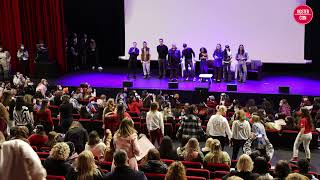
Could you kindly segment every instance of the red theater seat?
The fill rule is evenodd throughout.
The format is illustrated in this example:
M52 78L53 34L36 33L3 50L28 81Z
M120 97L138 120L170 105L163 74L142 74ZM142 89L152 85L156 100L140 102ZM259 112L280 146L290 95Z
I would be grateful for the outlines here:
M205 164L204 167L206 169L210 170L211 172L220 171L230 171L230 166L226 164L222 163L207 163L209 164Z
M161 161L168 165L168 166L172 164L174 161L175 160L165 159L161 159Z
M210 171L206 169L199 169L191 168L187 168L186 170L187 176L192 176L203 177L207 179L210 179Z
M105 169L106 170L111 171L112 162L102 161L104 162L100 162L99 161L98 166L100 166L101 169Z
M150 173L145 173L145 177L146 176L148 180L164 180L166 174L162 174Z
M205 180L207 179L203 177L191 176L187 176L187 180Z
M182 164L187 168L192 168L201 169L202 168L202 164L199 162L184 161L181 161Z
M49 180L65 180L65 177L63 176L59 176L47 175L46 179Z
M49 156L49 152L36 152L40 159L41 158L47 158Z

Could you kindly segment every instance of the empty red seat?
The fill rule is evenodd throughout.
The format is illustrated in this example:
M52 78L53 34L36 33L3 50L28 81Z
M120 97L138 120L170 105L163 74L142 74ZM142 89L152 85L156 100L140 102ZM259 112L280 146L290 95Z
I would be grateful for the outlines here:
M199 169L191 168L187 168L186 170L187 176L194 176L203 177L207 179L210 179L210 171L206 169Z
M59 176L47 175L46 179L49 180L65 180L65 177L63 176Z
M202 164L199 162L184 161L181 161L182 164L187 168L192 168L201 169L202 168Z
M101 169L105 169L106 170L111 171L112 162L102 161L104 162L99 162L98 165L99 165Z

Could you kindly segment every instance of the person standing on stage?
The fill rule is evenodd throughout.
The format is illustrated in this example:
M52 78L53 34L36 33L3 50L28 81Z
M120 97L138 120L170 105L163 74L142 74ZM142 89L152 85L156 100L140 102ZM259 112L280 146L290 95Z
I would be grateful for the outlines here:
M150 77L150 49L151 48L147 47L147 43L145 40L143 43L143 48L141 50L141 60L143 68L144 78L145 79Z
M207 62L208 58L208 56L207 51L205 47L202 47L200 50L199 56L200 64L200 74L207 74L208 70ZM200 81L202 80L201 78Z
M222 44L217 44L216 48L213 54L214 62L213 61L214 65L213 63L214 69L214 80L217 82L221 82L222 70L223 50L222 52L221 45Z
M180 50L178 50L175 44L172 44L172 48L169 50L168 55L168 61L170 69L170 81L177 81L178 77L178 73L179 67L181 56Z
M29 75L29 65L28 60L29 56L28 52L25 48L23 44L21 44L20 49L18 49L17 53L17 57L21 65L22 71L23 69L22 73L25 75Z
M243 45L241 44L238 49L238 52L236 56L236 60L238 61L238 66L239 78L239 82L243 82L242 83L246 82L247 74L247 70L246 61L247 61L249 57L248 58L248 54L245 50Z
M97 68L100 73L103 69L100 64L99 62L99 58L98 54L99 56L98 49L96 43L96 41L92 38L91 37L89 44L88 55L87 53L88 57L89 64L91 64L92 70L95 70Z
M157 46L158 58L159 75L160 80L163 76L166 76L166 63L168 52L168 48L167 46L163 44L163 39L159 39L159 43L161 43Z
M128 74L128 78L130 78L130 73L134 75L133 76L134 80L136 77L137 59L137 58L139 54L139 49L137 47L137 43L135 42L133 42L133 47L130 48L128 53L129 55L129 60L128 67L129 71Z
M1 44L0 47L0 68L2 68L3 78L2 76L3 80L8 80L10 77L10 64L11 56L9 52L7 51L3 51L3 48Z
M231 81L231 68L230 70L231 65L232 55L229 45L226 45L223 53L223 73L224 81L227 82Z
M87 34L83 34L82 40L81 38L79 45L80 43L79 47L81 62L82 68L85 68L87 64L87 55L89 47L89 42L87 36Z
M185 65L186 77L186 81L190 80L189 79L189 78L193 78L193 82L194 81L196 80L195 75L195 73L193 63L193 59L195 56L195 54L192 48L187 47L187 44L184 43L183 45L182 58L186 59L185 60Z

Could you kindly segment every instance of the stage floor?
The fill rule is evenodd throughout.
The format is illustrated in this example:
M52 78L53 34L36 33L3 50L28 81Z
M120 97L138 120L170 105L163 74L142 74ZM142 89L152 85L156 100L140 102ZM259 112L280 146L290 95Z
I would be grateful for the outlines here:
M237 92L240 93L269 94L279 94L278 89L279 86L286 86L290 87L290 95L299 95L320 96L320 77L312 78L308 76L300 75L266 75L260 80L249 80L245 83L232 82L228 84L237 84L238 88ZM111 71L97 72L78 72L65 75L58 78L50 81L50 83L59 84L65 86L78 86L82 83L87 82L93 87L116 88L121 88L123 80L128 80L126 73L121 73L121 71L117 71L117 73ZM133 88L138 89L155 89L168 90L168 78L162 79L158 79L158 76L154 76L149 79L143 79L143 75L138 75L136 79L129 79L133 81ZM182 90L191 91L197 87L202 86L200 87L208 86L208 83L195 82L189 81L187 82L180 78L179 82L179 86L178 90ZM219 83L212 83L209 89L209 92L226 92L227 83L223 82Z

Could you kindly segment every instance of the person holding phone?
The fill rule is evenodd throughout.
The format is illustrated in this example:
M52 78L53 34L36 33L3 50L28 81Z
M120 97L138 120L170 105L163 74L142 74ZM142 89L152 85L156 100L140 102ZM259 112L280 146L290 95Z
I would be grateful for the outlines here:
M238 49L238 51L236 57L237 62L238 60L238 64L239 80L237 81L244 83L246 82L247 74L247 70L246 61L247 61L249 57L247 52L245 51L244 47L245 46L241 44Z

